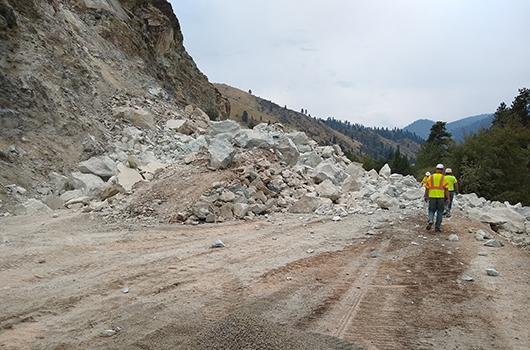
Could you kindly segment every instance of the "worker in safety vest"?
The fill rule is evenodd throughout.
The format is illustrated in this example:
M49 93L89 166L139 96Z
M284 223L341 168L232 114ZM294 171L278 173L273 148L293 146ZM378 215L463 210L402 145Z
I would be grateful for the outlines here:
M427 182L424 197L425 201L428 202L428 223L426 229L430 230L433 224L435 212L436 216L435 231L441 231L441 226L445 204L449 204L450 199L449 196L449 185L446 178L443 174L444 165L439 163L436 167L436 173L432 174Z
M426 184L428 180L431 175L431 173L430 172L426 172L424 177L420 184L420 188L424 186L426 186Z
M454 196L455 192L458 193L458 182L455 176L452 175L452 169L448 167L445 171L445 176L449 185L448 189L449 191L450 202L446 205L444 213L447 217L451 217L451 210Z

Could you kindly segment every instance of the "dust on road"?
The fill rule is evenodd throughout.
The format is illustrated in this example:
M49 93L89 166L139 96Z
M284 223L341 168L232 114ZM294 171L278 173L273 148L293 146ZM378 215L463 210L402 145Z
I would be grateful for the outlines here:
M337 222L315 215L272 214L263 220L231 222L195 226L161 223L153 225L108 220L99 215L62 211L59 216L1 218L0 247L0 349L241 349L355 349L359 347L372 349L530 349L530 254L508 243L502 248L490 248L474 238L478 229L491 230L459 213L445 220L442 233L425 231L425 213L401 213L377 212L372 215L351 215ZM99 332L118 327L122 330L112 337L101 337ZM500 272L497 277L487 276L485 269L491 267ZM225 248L211 248L212 243L219 239L225 244ZM476 279L472 282L459 279L465 273ZM450 233L458 234L460 241L448 241ZM389 218L386 222L378 219L381 215ZM368 256L375 251L378 257Z

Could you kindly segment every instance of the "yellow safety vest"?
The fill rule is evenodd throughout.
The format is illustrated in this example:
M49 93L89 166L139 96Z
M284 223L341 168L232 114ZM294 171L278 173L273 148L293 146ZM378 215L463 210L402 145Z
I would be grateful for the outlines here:
M443 174L436 173L431 175L427 184L426 185L429 191L429 197L432 198L444 198L445 196L445 190L449 185L446 178Z
M454 176L450 175L446 175L446 178L449 185L449 191L454 191L454 184L458 182L456 178Z

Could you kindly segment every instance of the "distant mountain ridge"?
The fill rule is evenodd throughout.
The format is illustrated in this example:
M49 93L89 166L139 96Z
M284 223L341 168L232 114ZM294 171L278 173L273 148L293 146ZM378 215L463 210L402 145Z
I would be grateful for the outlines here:
M452 122L446 124L447 131L451 133L453 139L459 143L464 141L464 137L468 135L477 133L481 129L489 128L493 119L494 114L480 114L482 115L471 116ZM411 132L426 140L429 136L431 127L437 122L427 119L419 119L402 129Z

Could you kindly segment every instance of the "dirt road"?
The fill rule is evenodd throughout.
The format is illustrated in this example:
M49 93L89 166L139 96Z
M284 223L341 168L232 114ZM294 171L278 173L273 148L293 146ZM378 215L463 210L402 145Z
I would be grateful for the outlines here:
M136 222L112 222L98 215L61 211L58 216L0 218L0 349L266 349L356 349L355 344L370 349L530 349L530 254L508 243L502 248L489 248L474 238L477 229L489 229L457 212L451 219L445 219L442 234L424 230L424 213L397 214L378 212L371 215L351 215L337 222L313 215L273 214L264 220L192 226L164 223L153 225ZM101 337L100 332L117 328L122 330L110 337ZM500 274L495 277L486 275L485 268L495 268ZM210 247L219 238L226 246L222 248ZM448 241L451 233L459 235L459 241ZM460 278L465 273L475 280L466 282Z

